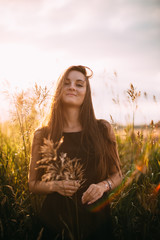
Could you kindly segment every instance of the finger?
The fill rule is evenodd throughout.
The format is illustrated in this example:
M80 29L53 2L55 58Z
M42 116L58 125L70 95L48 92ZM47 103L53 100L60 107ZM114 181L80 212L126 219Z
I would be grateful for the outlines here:
M68 190L70 191L67 191L65 195L68 196L74 196L72 195L76 192L74 191Z
M70 191L66 191L65 189L59 192L59 193L64 196L72 196L74 194Z
M93 192L90 193L92 194L85 196L82 197L82 202L83 204L89 202L87 203L93 202L100 198L102 195L101 193L97 191L93 191Z
M78 187L80 187L80 183L76 181L62 181L62 184L65 186Z
M65 188L67 190L71 190L69 189L73 190L73 191L78 189L79 187L79 185L76 186L67 182L62 182L60 185L61 188Z
M64 186L66 187L62 189L68 193L69 192L74 193L79 189L77 187L69 186Z
M97 196L97 192L95 188L91 188L89 189L83 194L82 199L83 202L87 202L91 200L96 194Z
M96 194L95 194L93 198L88 201L88 205L89 204L93 203L102 197L102 194L98 193Z
M68 185L73 186L80 187L80 182L78 181L68 181Z
M94 203L96 201L100 198L98 195L97 197L87 203L88 205Z
M78 190L78 187L69 186L65 186L64 188L66 191L70 191L74 192Z
M74 194L71 192L67 192L65 195L70 197L71 196Z
M92 199L94 197L92 197L88 195L84 195L86 196L82 196L82 202L83 204L86 203Z
M84 195L91 195L93 193L94 194L97 190L97 186L95 184L91 184L93 185L90 185L86 192L84 192Z
M76 185L78 186L75 186L73 185L74 181L66 181L62 180L64 181L58 181L56 182L57 188L57 193L58 191L61 195L66 196L71 196L78 190L79 186L79 184Z

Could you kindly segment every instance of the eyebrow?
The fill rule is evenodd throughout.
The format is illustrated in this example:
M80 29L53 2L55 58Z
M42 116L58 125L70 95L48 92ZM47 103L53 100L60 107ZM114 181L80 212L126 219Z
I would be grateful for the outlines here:
M85 80L80 79L76 79L76 81L81 82L83 82L84 84ZM66 78L66 80L71 80L68 78Z

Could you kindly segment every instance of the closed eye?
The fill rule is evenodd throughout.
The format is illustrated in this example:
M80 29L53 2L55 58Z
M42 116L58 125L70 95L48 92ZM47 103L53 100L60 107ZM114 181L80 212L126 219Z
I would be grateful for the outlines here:
M81 87L82 87L84 86L80 84L76 84L76 86Z
M69 81L65 81L64 84L65 85L69 85L71 83Z

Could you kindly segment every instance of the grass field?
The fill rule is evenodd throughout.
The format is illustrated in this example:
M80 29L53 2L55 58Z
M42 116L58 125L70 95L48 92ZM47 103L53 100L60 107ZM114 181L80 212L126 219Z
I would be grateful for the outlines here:
M116 134L124 179L122 184L113 192L111 194L109 198L112 208L112 214L116 239L158 239L158 234L160 237L160 149L159 129L136 129L134 135L129 126L124 129L116 130ZM27 176L30 154L30 147L29 140L25 134L23 139L15 135L15 128L9 127L11 128L4 133L1 129L0 136L0 175L1 191L0 195L1 209L0 221L1 239L35 239L40 230L36 215L40 205L40 199L33 196L28 192Z
M115 236L117 240L139 239L144 240L156 240L160 239L160 128L152 122L149 126L134 126L134 122L124 127L113 125L117 140L119 153L123 175L123 181L121 185L111 193L107 201L111 203L112 216ZM41 89L37 87L35 97L30 98L26 98L24 93L17 96L15 103L15 108L12 113L12 117L10 121L0 125L0 208L0 239L15 240L32 240L36 239L40 229L39 223L36 216L40 208L42 198L39 196L35 196L29 193L28 186L28 169L30 157L31 145L34 130L36 129L45 112L45 101L47 94L47 89Z

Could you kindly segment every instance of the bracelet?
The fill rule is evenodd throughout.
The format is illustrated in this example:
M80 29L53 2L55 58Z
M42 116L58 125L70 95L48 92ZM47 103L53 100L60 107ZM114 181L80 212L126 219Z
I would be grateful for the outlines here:
M107 180L103 181L103 182L108 189L109 186L109 190L112 190L112 184L110 180ZM107 181L107 185L106 183Z
M109 188L109 190L112 190L112 184L110 180L106 180L108 184Z

